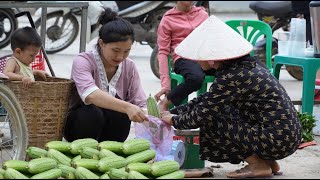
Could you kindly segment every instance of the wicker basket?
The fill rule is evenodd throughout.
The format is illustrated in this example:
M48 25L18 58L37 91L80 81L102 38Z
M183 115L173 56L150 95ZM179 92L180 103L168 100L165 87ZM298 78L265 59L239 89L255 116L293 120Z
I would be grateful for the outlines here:
M48 77L46 82L36 76L36 82L31 85L28 89L22 87L22 81L5 81L5 85L7 85L14 93L17 97L21 104L27 121L29 139L28 146L44 147L45 143L54 140L62 140L63 134L63 128L67 115L71 90L74 82L70 79L66 79L53 77Z

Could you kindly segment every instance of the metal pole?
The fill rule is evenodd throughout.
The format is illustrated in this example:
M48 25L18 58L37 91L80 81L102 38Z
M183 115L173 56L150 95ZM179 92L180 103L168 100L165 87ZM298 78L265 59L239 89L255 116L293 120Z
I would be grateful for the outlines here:
M86 40L87 24L87 20L88 10L88 6L84 6L82 9L81 21L81 25L80 42L80 52L84 52L86 49Z
M47 54L45 50L45 46L46 32L46 27L47 11L47 7L42 7L41 16L41 27L40 36L42 40L42 45L41 50L48 66L51 74L54 78L55 76L55 74L49 61Z
M45 50L45 43L46 31L46 27L47 11L47 7L42 7L41 16L41 27L40 36L42 40L42 44Z

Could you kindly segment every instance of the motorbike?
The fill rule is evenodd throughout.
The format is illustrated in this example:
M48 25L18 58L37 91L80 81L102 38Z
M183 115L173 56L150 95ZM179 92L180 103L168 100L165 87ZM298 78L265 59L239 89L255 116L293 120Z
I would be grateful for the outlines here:
M6 47L9 43L10 45L10 38L13 32L17 29L18 25L18 22L16 18L15 17L15 11L17 10L10 8L0 8L0 49Z
M249 8L253 10L257 15L258 19L265 22L270 25L273 33L281 28L285 31L289 31L291 18L296 18L296 14L294 14L292 10L291 1L253 1L249 3ZM258 41L254 47L254 52L255 56L259 58L261 61L265 61L265 47L266 43L265 39L261 39L263 40ZM288 73L294 78L298 80L303 80L303 69L298 66L286 66L285 67ZM272 56L278 53L278 42L277 38L273 37L272 44Z
M135 40L143 45L148 45L152 48L155 47L157 39L157 28L163 14L168 10L175 6L175 1L114 1L118 10L118 15L127 20L133 25L135 32ZM52 8L47 10L46 31L46 40L45 49L48 55L59 52L70 46L75 40L79 32L79 23L77 18L81 13L81 8ZM89 1L87 25L87 36L86 43L88 43L96 37L97 37L100 26L96 24L98 17L103 10L104 2L102 1ZM38 32L40 32L41 17L35 21L35 25Z
M158 54L158 46L157 43L153 49L152 53L150 57L150 66L153 73L159 80L160 78L159 67L158 56L157 58ZM209 1L194 1L194 5L198 7L202 6L202 7L206 8L205 9L208 13L210 15Z
M19 25L18 20L15 16L15 14L16 14L26 10L24 9L35 10L39 8L19 8L15 7L17 8L0 8L0 50L10 44L10 38L13 33L18 27ZM25 1L21 1L19 2L23 2Z

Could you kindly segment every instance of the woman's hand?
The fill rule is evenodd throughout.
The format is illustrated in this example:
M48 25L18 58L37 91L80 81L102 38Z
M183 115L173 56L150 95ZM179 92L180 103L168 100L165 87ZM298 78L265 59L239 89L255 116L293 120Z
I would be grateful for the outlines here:
M162 113L161 120L170 125L172 125L172 118L174 115L169 112L168 114L168 111L166 111Z
M156 101L159 101L161 96L163 95L168 96L168 95L170 92L170 90L162 89L157 93L156 93L154 97L155 97Z
M135 105L131 104L130 104L127 110L127 114L130 120L134 122L139 122L148 121L148 119L144 110L141 108Z
M160 112L160 114L161 117L172 114L169 112L171 111L164 111Z

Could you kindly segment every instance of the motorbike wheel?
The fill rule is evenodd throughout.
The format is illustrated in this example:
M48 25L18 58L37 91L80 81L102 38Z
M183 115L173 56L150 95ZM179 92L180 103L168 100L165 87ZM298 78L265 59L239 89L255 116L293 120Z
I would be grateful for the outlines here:
M18 25L17 19L14 16L14 12L10 9L0 8L0 17L4 18L1 20L3 24L4 30L3 28L3 32L0 38L0 48L4 48L5 47L9 44L10 44L10 38L14 31L17 29Z
M62 11L58 11L60 12L54 12L47 14L46 27L45 52L46 50L47 54L53 54L61 51L65 49L73 43L78 35L79 31L79 24L77 18L72 14L68 14L64 16ZM35 26L39 34L40 34L41 24L41 18L40 18L35 22Z
M294 78L300 81L304 80L303 79L303 71L302 67L296 66L286 66L286 69L289 74Z
M149 31L152 32L157 33L157 31L158 27L163 15L165 15L163 14L172 8L170 7L165 7L163 8L158 10L154 12L155 13L151 16L152 17L145 22L152 22L151 27L155 27ZM156 42L148 42L149 46L153 49L155 48L156 44Z
M154 75L159 79L160 79L159 67L158 56L158 46L157 43L153 49L150 59L150 63L151 69Z

